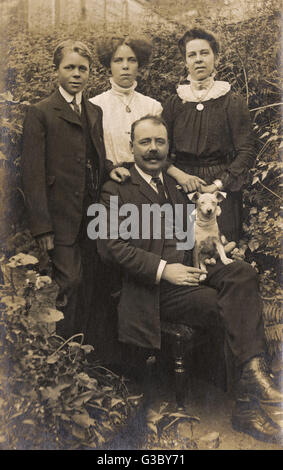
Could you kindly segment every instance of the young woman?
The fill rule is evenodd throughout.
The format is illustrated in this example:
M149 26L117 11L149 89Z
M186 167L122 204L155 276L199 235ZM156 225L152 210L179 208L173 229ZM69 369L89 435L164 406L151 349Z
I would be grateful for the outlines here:
M242 199L241 188L245 181L249 169L253 166L255 158L254 140L249 113L244 99L231 91L231 87L228 82L215 80L215 70L220 46L213 35L201 29L193 29L186 32L180 40L178 44L188 72L187 80L177 88L177 94L170 97L164 105L163 116L168 125L171 150L174 160L167 172L188 192L199 190L203 192L212 192L219 190L227 191L227 198L221 205L222 213L218 220L222 232L228 240L238 241L241 235L242 217Z
M139 69L148 63L151 53L151 45L147 42L141 39L135 39L129 38L115 38L107 39L99 45L97 51L100 62L111 72L111 76L110 80L111 88L107 91L90 99L91 102L101 107L103 111L103 126L107 160L106 163L111 178L119 182L123 181L129 174L127 167L133 162L133 158L130 148L130 134L131 124L138 119L147 114L156 115L161 114L162 110L161 104L157 101L134 90L137 85L136 79Z

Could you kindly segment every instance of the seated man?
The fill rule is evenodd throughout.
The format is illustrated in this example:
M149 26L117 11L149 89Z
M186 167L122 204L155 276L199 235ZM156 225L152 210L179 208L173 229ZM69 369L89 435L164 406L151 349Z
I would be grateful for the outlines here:
M218 261L215 266L207 266L207 272L192 266L192 250L180 242L177 218L171 219L174 230L174 236L168 236L170 227L166 226L163 210L159 212L160 232L156 231L151 218L145 218L149 205L159 206L166 202L169 207L182 208L184 219L183 227L187 227L186 215L189 200L176 188L176 182L162 170L166 165L168 150L168 139L166 126L161 118L150 116L146 116L132 125L131 145L136 164L131 168L131 177L123 185L109 180L103 187L101 200L108 215L107 221L108 226L98 243L98 249L102 257L119 265L124 273L122 290L118 309L119 319L119 338L122 342L134 344L141 347L160 348L161 335L160 328L160 320L184 323L192 327L211 329L220 319L225 329L229 346L232 352L237 366L241 368L241 377L237 385L236 404L233 411L232 423L236 429L266 440L273 440L280 436L280 428L262 411L261 403L278 405L283 402L283 396L275 387L268 372L264 357L265 349L265 341L257 274L250 265L242 261L235 261L227 266ZM206 274L206 280L200 283L199 279L201 274ZM131 234L126 230L131 225ZM89 224L89 235L92 228ZM125 217L131 212L131 217Z

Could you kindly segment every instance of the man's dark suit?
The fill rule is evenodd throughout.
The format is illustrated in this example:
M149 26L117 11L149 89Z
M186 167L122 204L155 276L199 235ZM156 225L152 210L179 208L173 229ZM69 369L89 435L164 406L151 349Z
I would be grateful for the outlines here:
M31 232L34 237L54 233L54 248L50 253L53 264L54 278L60 288L56 306L64 311L65 320L57 325L61 336L68 336L83 329L83 323L87 322L87 317L83 318L84 307L80 309L81 317L77 318L77 305L82 306L82 301L86 300L86 309L90 309L93 301L85 296L94 291L93 269L97 270L98 257L96 253L96 244L87 239L86 230L86 213L88 205L98 200L105 173L105 152L102 125L102 110L82 97L82 116L77 115L57 89L51 96L32 106L28 110L24 124L22 163L23 186L30 223ZM91 166L94 185L90 188L90 175L87 168L87 163ZM81 286L85 289L80 298L78 293ZM82 286L82 278L86 284Z
M116 239L98 240L98 249L101 256L121 266L124 273L122 290L119 306L119 338L122 342L131 343L141 347L160 348L160 319L164 318L170 321L178 320L193 326L211 328L219 315L228 334L229 344L239 363L264 351L264 334L257 285L257 274L251 266L243 262L235 262L227 266L220 265L210 268L207 281L204 285L194 287L186 286L177 286L161 280L160 284L156 284L156 276L160 260L164 259L171 263L180 263L192 266L190 253L176 249L176 239L169 243L169 249L163 230L161 239L131 239L127 241L120 238ZM131 171L131 178L121 185L110 180L104 185L101 195L101 202L109 209L111 196L119 196L119 206L126 203L135 204L139 210L140 216L139 223L141 227L141 208L143 204L159 203L158 195L140 175L134 167ZM187 202L182 194L176 187L176 182L164 173L164 183L166 191L172 204L181 204L185 207ZM239 296L237 285L241 292ZM124 219L120 216L120 222Z

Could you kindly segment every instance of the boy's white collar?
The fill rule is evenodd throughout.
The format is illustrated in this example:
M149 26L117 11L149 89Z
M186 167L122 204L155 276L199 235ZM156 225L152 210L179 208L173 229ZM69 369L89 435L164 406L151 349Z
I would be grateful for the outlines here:
M65 100L69 103L70 103L73 101L74 95L69 94L62 86L59 86L59 91ZM82 91L81 91L75 95L76 100L76 104L79 105L81 104L82 98Z

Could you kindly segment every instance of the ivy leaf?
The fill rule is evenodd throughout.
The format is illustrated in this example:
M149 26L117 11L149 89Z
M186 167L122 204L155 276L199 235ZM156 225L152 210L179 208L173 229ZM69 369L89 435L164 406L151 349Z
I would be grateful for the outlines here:
M54 387L49 386L45 388L42 387L40 391L41 391L42 398L46 400L57 401L61 394L62 390L69 387L70 385L67 383L62 383L64 384L60 384Z
M111 402L110 408L112 408L119 404L123 404L124 406L125 402L123 399L119 398L113 398L112 397Z
M267 141L268 142L270 142L278 140L280 138L276 135L274 135L270 137Z
M79 381L79 384L84 386L90 389L92 389L97 385L97 381L95 378L91 378L85 373L83 372L79 374L78 375L77 377Z
M86 410L84 413L78 413L74 414L73 419L74 422L80 426L84 428L88 428L91 426L95 425L95 420L91 418L90 417Z
M53 354L49 356L46 361L48 364L52 364L56 363L60 356L57 354Z
M179 412L172 412L174 413L170 413L169 417L178 418L182 418L190 421L191 420L199 422L200 421L200 417L190 416L185 413Z
M82 427L75 424L75 422L72 426L72 432L73 436L80 440L84 440L86 436L86 433L84 429L82 429Z
M55 309L49 308L46 309L46 310L39 314L39 315L37 318L39 322L52 323L60 321L64 319L64 314L60 311Z
M259 180L259 178L260 177L256 176L254 177L253 178L251 185L252 183L252 185L256 184Z
M34 265L38 263L39 262L37 258L31 255L26 254L22 253L20 253L14 256L9 259L9 263L7 263L7 266L11 268L15 268L21 266Z
M250 251L252 252L258 249L260 245L258 241L254 239L253 239L249 241L248 244Z
M41 289L41 288L46 286L52 284L52 279L48 276L38 276L36 279L35 283L35 287L37 290Z
M88 354L93 351L94 351L94 347L91 345L82 345L81 348L82 349L84 350L86 354Z
M93 392L92 391L89 391L82 393L79 397L75 398L75 400L71 402L72 406L76 407L80 407L84 404L88 402L93 396Z
M260 139L264 139L262 138L269 136L270 134L268 131L266 132L259 137Z

